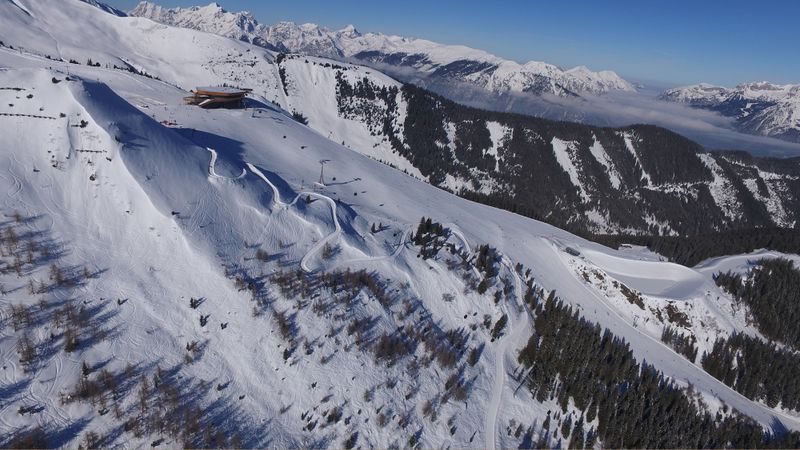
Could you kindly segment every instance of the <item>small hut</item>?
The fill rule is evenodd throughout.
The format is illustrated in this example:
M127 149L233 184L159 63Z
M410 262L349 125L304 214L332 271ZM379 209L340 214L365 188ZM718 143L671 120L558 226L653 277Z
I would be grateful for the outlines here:
M202 108L243 108L246 95L252 91L251 89L222 86L223 87L198 87L192 91L193 95L184 98L186 104L199 106Z

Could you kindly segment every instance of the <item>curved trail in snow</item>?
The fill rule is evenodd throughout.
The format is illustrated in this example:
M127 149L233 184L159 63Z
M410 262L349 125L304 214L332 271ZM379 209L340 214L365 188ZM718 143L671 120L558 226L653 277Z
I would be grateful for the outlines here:
M505 364L506 354L514 344L524 338L524 334L530 330L530 316L523 299L522 284L519 276L514 270L510 260L503 255L500 262L509 272L514 279L516 311L511 311L508 307L504 308L508 319L505 335L499 339L499 345L495 352L494 370L490 395L486 408L486 415L484 419L484 448L491 449L497 448L497 442L498 416L502 400L507 374ZM456 224L447 222L444 226L462 243L462 247L468 254L472 254L472 250L468 241ZM480 277L479 271L473 267L475 274Z
M452 223L447 223L442 225L449 230L451 234L457 237L462 243L463 249L471 256L473 252L468 241L464 235L460 230L456 224ZM480 279L481 275L479 270L473 265L471 268L474 275Z
M442 226L450 230L451 234L455 235L462 243L462 245L466 251L471 252L471 249L467 240L456 224L452 223L447 223Z
M336 201L329 197L316 192L300 191L289 204L281 200L280 192L277 188L260 169L250 163L246 163L249 170L267 184L273 192L273 202L278 210L285 210L294 205L304 196L310 196L327 202L331 208L332 219L334 224L335 230L316 243L302 258L300 264L302 270L306 272L310 272L314 271L309 267L309 260L324 247L328 243L340 236L342 229L337 214L337 206ZM348 264L384 261L397 257L405 248L413 231L413 227L408 227L402 233L399 241L393 251L389 254L381 256L359 258L341 261L330 268L334 269ZM457 236L461 239L464 244L466 250L469 251L469 247L467 242L463 235L458 231L456 231Z
M300 264L302 270L306 272L312 272L308 265L309 260L328 243L338 237L341 233L342 229L337 216L337 206L336 201L329 197L319 193L303 191L299 192L291 202L287 204L281 200L279 191L275 185L256 167L250 163L245 163L251 171L269 185L273 193L273 201L279 210L283 210L294 205L303 196L310 196L327 202L330 207L335 230L316 243L302 258Z
M363 263L384 261L392 259L396 257L406 248L406 244L409 240L410 236L413 231L413 228L409 227L401 233L401 237L395 248L390 254L382 256L359 258L346 260L334 265L331 269L335 269L345 265L356 263Z
M211 158L209 163L208 172L210 177L216 179L233 180L237 180L242 178L246 176L246 171L243 167L240 175L234 178L221 176L216 173L215 168L216 163L218 155L215 150L207 147L206 149L211 153Z
M12 198L16 197L20 193L22 189L22 183L20 178L13 172L11 163L7 167L7 173L11 176L14 186L14 190L6 193L7 197ZM19 164L19 162L14 154L11 155L15 163Z
M495 352L495 356L492 388L486 408L487 413L484 419L484 449L497 449L498 416L502 401L507 374L505 363L507 353L512 347L526 337L526 333L530 333L531 323L531 317L526 305L524 305L522 283L520 277L513 268L512 261L502 254L500 264L506 268L513 278L515 295L514 312L509 307L504 308L508 319L505 335L499 339L499 345ZM467 239L455 224L448 223L443 225L450 230L451 234L460 240L465 251L471 254L471 248ZM473 267L477 274L477 269Z
M263 173L263 172L252 164L248 162L246 164L250 171L263 180L271 189L273 193L273 203L275 203L278 208L282 209L287 207L288 205L281 201L280 194L277 188Z
M324 195L315 193L304 193L326 201L330 205L332 217L334 222L335 230L316 243L302 258L300 264L301 269L306 272L313 272L308 266L309 259L331 241L336 238L341 234L341 227L337 215L337 206L334 200ZM303 193L300 193L290 205L293 205Z

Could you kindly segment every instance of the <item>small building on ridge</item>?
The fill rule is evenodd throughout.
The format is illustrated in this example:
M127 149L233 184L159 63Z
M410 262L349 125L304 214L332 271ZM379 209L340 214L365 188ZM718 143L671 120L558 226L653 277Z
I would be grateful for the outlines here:
M197 87L192 91L193 95L184 98L185 103L191 105L196 105L202 108L243 108L246 95L252 91L252 89L221 86Z

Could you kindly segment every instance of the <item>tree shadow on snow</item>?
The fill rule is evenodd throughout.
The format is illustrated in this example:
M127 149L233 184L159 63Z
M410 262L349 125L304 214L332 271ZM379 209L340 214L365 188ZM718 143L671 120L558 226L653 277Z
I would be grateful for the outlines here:
M51 426L46 426L30 427L16 430L8 435L0 438L0 448L60 448L74 442L75 440L86 427L92 419L84 418L69 424L63 427Z

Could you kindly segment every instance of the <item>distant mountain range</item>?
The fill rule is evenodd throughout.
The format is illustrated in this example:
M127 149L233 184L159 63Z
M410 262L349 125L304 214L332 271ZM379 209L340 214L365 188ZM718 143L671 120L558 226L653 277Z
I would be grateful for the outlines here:
M634 91L634 86L611 71L594 72L583 66L565 70L548 63L533 61L522 64L501 58L483 51L463 46L441 44L427 40L374 33L361 33L351 25L339 30L332 30L313 24L297 24L290 22L280 22L271 26L262 25L248 12L228 12L215 2L203 7L177 8L165 8L143 0L131 11L129 15L144 17L166 24L205 31L245 41L281 52L305 54L336 59L354 59L369 64L382 64L413 69L427 76L437 79L465 82L497 93L518 92L574 97L585 93L598 95L613 91Z
M144 17L169 25L205 31L255 44L278 52L295 53L358 62L375 67L407 82L413 81L457 101L474 105L564 120L574 120L601 125L622 125L618 121L582 110L580 104L574 105L564 100L615 93L636 93L636 87L612 71L595 72L582 65L566 70L545 62L531 61L522 64L464 46L442 44L426 40L378 33L361 33L351 25L336 31L308 23L279 22L273 26L260 23L248 12L228 12L217 3L186 8L167 8L143 0L128 15ZM800 88L796 85L779 86L768 83L753 83L729 89L704 84L668 90L660 96L660 100L681 102L690 106L710 110L735 119L734 127L740 132L773 137L800 143ZM515 94L529 94L535 103L519 101ZM549 95L561 100L555 103L546 101Z
M734 118L740 130L750 133L771 136L800 143L800 84L779 85L766 82L740 84L733 89L706 84L701 84L668 90L660 97L665 100L685 103L695 107L715 111L725 116Z

